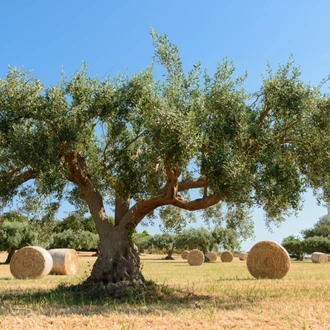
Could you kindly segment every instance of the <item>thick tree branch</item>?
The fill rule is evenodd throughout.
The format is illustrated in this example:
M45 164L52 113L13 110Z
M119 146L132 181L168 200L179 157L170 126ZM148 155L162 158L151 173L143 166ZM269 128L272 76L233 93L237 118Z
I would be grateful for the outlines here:
M13 181L17 183L17 187L18 186L32 179L34 179L37 177L37 173L33 168L32 170L31 168L24 171L21 170L23 169L16 169L12 171L8 172L4 175L0 177L0 181L2 182L6 182Z
M168 199L173 200L177 196L178 190L178 177L180 176L180 172L177 170L172 171L169 167L166 166L165 169L167 176L166 193L165 198Z
M157 196L147 200L143 200L136 203L126 214L121 221L120 225L128 227L133 226L133 227L137 226L144 217L151 212L157 208L161 206L172 205L188 211L194 211L204 209L211 206L216 204L223 199L224 196L220 196L214 195L208 196L190 201L185 199L179 194L174 200L170 200L165 197L167 196Z
M264 111L259 118L257 122L257 125L261 125L262 124L269 113L271 109L271 106L269 105L267 105Z
M207 196L190 201L183 198L177 198L173 204L172 202L172 205L186 210L193 211L204 209L216 204L222 199L220 196L216 195L209 195L211 196Z
M85 201L86 201L92 216L95 222L100 237L103 237L107 231L110 225L104 208L103 199L92 180L91 179L89 174L86 170L85 157L84 159L83 155L75 152L72 152L65 155L65 162L68 167L69 173L68 178L79 187Z
M184 191L191 189L200 188L205 188L208 184L208 180L206 176L200 176L202 177L184 180L178 183L178 190L179 192Z
M188 179L178 182L177 189L178 192L180 192L192 189L204 188L207 186L208 182L208 180L206 176L200 176L202 177ZM166 184L166 186L159 191L157 195L164 195L168 189Z

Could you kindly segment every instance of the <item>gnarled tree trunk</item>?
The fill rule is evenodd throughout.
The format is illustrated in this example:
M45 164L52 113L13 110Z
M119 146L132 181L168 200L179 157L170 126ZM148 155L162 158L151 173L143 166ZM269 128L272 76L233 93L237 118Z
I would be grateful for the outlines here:
M130 238L133 231L141 220L148 214L160 206L167 205L173 205L190 211L203 209L216 203L221 199L218 195L207 196L207 194L201 198L191 201L184 199L179 192L195 188L205 187L207 184L207 179L203 177L196 180L186 180L178 184L179 171L171 171L168 167L166 170L168 180L164 188L159 191L155 196L148 199L138 201L130 208L130 196L124 193L122 189L116 191L115 202L115 222L113 227L109 222L103 204L103 198L92 180L90 175L87 170L84 156L76 152L70 152L63 157L68 168L68 180L78 186L94 220L100 239L100 250L90 276L86 281L86 285L91 285L92 289L96 289L100 288L110 296L115 297L120 297L129 291L137 288L144 287L145 281L140 268L140 258L138 252Z
M107 294L113 297L120 297L126 294L128 290L144 287L145 280L141 272L140 263L140 259L138 251L135 245L130 241L128 231L120 226L113 227L110 227L108 232L100 234L100 252L94 265L90 276L87 281L89 283L97 283L102 285Z

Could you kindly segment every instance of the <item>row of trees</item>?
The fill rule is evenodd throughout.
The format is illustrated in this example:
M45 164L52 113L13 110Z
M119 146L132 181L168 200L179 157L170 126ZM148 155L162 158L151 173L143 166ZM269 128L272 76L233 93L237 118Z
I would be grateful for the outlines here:
M97 251L99 247L99 238L93 220L89 217L82 217L76 214L72 214L60 221L56 220L49 220L45 222L32 220L16 211L14 212L7 212L0 217L0 251L8 251L8 257L5 263L9 263L11 258L16 250L28 245L35 245L42 246L48 249L55 248L72 248L78 250L82 250L89 251L93 250ZM238 234L232 230L219 228L209 231L204 228L193 228L184 230L178 234L163 233L152 236L146 230L141 233L134 232L132 235L132 240L141 252L148 250L149 252L153 249L162 250L167 253L166 259L171 259L174 249L180 250L197 248L204 252L221 249L232 250L239 248L240 242Z
M12 211L3 214L0 218L0 251L4 251L8 252L8 256L5 262L9 263L16 250L29 245L37 245L48 249L55 248L72 248L78 250L97 250L99 243L99 237L96 231L95 225L93 221L90 217L83 217L73 214L65 218L61 221L57 220L38 221L27 217L16 211Z
M330 253L330 214L322 216L317 223L312 228L303 230L301 232L301 236L297 236L291 235L283 239L282 246L291 254L295 254L297 259L302 260L305 253L306 254L311 254L317 251L317 252Z
M175 249L182 251L183 250L199 249L204 253L209 251L228 250L240 249L240 241L237 233L231 230L219 228L215 228L214 230L210 231L204 228L191 228L182 231L181 233L175 234L164 233L162 234L156 234L152 236L145 232L133 234L133 242L136 244L140 251L149 250L153 247L159 250L162 250L167 253L167 257L164 259L172 259L172 255Z

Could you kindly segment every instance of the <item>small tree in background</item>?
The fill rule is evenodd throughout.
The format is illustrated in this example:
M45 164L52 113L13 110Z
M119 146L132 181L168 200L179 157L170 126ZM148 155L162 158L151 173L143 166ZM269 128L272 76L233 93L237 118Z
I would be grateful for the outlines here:
M305 253L311 254L315 252L318 252L329 253L330 249L330 241L329 237L316 236L310 237L309 237L302 241L302 248Z
M95 233L88 231L84 230L76 231L76 232L71 229L67 229L61 232L54 233L52 237L52 241L50 244L50 248L68 248L83 251L97 251L99 244L99 236Z
M221 250L230 250L232 251L236 249L240 249L240 241L239 236L234 230L226 228L215 228L212 233L212 237L213 237L215 242Z
M319 218L319 219L312 228L300 231L303 237L302 245L304 252L310 254L317 251L317 252L330 253L330 215L328 214Z
M172 256L175 247L176 235L167 233L162 233L164 234L157 234L152 237L151 242L155 248L159 249L160 250L165 249L167 254L168 255L164 258L167 260L171 260L175 259Z
M134 244L138 247L139 252L143 252L148 249L152 246L152 237L145 229L142 233L138 233L136 232L132 234L132 240Z
M312 228L306 229L301 231L302 239L293 235L291 235L283 239L282 246L291 254L297 255L297 259L302 260L304 253L311 254L314 252L330 253L330 215L328 214L321 217L315 224Z
M204 254L209 251L212 251L216 244L215 240L210 231L206 230L207 229L200 227L202 228L192 228L184 230L183 232L177 235L176 242L176 247L180 249L186 249L188 250L197 249L201 250Z
M56 221L55 224L54 232L51 239L50 248L72 248L72 249L89 251L94 250L98 250L99 244L99 237L96 230L95 224L91 217L83 217L79 212L71 214L60 221Z
M316 236L326 237L330 237L330 215L328 214L321 217L318 222L316 222L314 226L311 228L303 230L301 232L303 239L305 239Z
M289 254L296 255L296 259L298 260L302 260L303 259L304 249L302 240L300 238L293 235L291 235L283 239L282 244L282 246L286 249Z
M15 211L11 211L13 212L8 212L2 215L0 219L0 251L4 251L9 252L5 263L9 264L11 259L15 252L17 250L29 245L34 245L38 238L38 232L36 229L35 224L32 224L28 219L28 218Z
M58 220L55 222L55 226L54 230L56 233L63 232L66 230L70 229L74 232L84 231L88 231L92 233L97 233L96 227L94 222L92 218L90 216L88 217L84 217L80 215L80 213L76 212L78 213L72 213L68 216L64 218L62 219L64 220Z

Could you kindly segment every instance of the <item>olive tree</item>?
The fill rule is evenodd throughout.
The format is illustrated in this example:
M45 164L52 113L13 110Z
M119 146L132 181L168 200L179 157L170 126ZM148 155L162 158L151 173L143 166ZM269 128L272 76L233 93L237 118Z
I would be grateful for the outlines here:
M167 255L164 260L171 260L175 259L172 256L172 255L176 246L175 245L176 239L176 235L167 233L164 233L160 234L155 234L150 241L152 245L156 248L160 250L164 249L167 254Z
M0 218L0 251L4 251L8 252L8 255L5 264L9 264L13 255L14 255L15 251L29 245L33 245L37 242L38 238L38 233L28 218L15 211L3 213Z
M290 255L291 254L295 255L297 260L303 260L304 249L303 242L299 237L295 237L294 235L287 236L289 237L284 238L281 244L287 251Z
M134 232L132 236L132 240L133 242L137 247L140 253L145 251L146 250L150 250L150 249L152 246L152 242L151 242L153 237L145 230L144 231L140 233Z
M319 218L319 220L315 223L313 227L308 229L302 230L301 233L304 239L307 239L311 237L330 237L330 215L328 214Z
M330 251L330 239L329 237L319 236L312 236L314 237L309 237L302 241L302 247L304 252L310 254L311 254L317 251L318 252L329 253Z
M320 252L329 253L330 251L330 215L328 214L319 218L319 220L315 223L313 227L308 229L302 230L301 233L303 237L302 246L304 252L310 254L316 251Z
M183 231L182 233L178 234L175 240L176 247L180 249L184 249L188 250L197 249L201 250L204 254L209 251L212 251L216 244L215 240L211 232L204 228L190 228Z
M216 67L215 73L211 75L197 62L189 72L184 71L177 47L166 36L161 36L152 30L151 34L155 50L154 63L141 73L130 76L124 74L103 79L89 77L85 66L69 79L63 77L59 83L48 87L33 76L13 67L0 82L0 194L2 206L17 197L28 199L35 195L60 204L65 198L78 207L87 207L95 223L100 240L100 252L87 281L102 288L111 295L120 296L126 292L127 287L143 287L145 282L141 272L139 256L130 238L137 225L159 210L169 207L186 211L197 211L219 206L223 226L242 232L252 224L246 218L248 211L257 206L264 209L266 223L282 221L288 212L298 210L302 203L301 196L309 186L323 198L329 198L329 116L330 98L320 93L320 86L313 87L301 81L299 71L291 61L274 71L269 68L262 80L260 90L250 95L244 88L244 77L235 77L233 64L226 59ZM153 72L153 67L160 64L164 69L164 73L158 81ZM114 210L114 223L108 221L107 204ZM226 212L239 215L226 220Z

